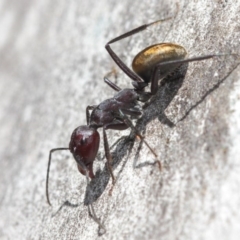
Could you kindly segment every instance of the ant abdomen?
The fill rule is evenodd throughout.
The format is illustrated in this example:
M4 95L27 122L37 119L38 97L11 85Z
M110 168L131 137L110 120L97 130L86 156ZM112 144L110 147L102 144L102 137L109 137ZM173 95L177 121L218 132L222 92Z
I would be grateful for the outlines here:
M153 79L151 79L154 69L159 63L166 62L174 60L174 61L183 59L186 57L187 53L185 49L181 46L176 44L170 43L159 43L161 44L156 44L148 47L143 50L136 55L132 62L132 68L136 74L137 73L144 81L144 82L148 83ZM175 64L170 64L163 66L160 68L158 78L161 79L168 75L170 73L174 71L174 69L175 69L181 65L181 63L173 63Z

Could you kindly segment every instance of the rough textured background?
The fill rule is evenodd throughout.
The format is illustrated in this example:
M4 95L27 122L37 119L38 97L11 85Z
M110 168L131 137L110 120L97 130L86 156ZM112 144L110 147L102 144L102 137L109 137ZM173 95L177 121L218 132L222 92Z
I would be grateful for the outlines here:
M240 239L240 164L240 76L239 59L229 56L190 64L185 78L164 84L146 108L143 117L138 121L138 126L145 130L146 139L158 154L164 166L162 173L153 164L154 158L144 144L139 149L139 141L135 140L134 147L123 138L112 151L117 164L114 173L117 177L117 182L110 197L111 180L104 171L105 161L97 160L94 169L98 172L91 189L86 192L86 179L78 173L73 159L68 152L54 153L50 179L50 195L53 207L47 205L45 197L45 179L49 149L56 147L67 147L72 130L79 125L85 124L85 109L88 104L97 104L113 95L113 91L103 82L103 76L115 66L104 48L105 43L112 38L142 24L176 14L177 2L179 7L176 18L154 27L133 37L114 44L114 49L129 66L134 55L148 45L163 41L181 44L188 50L190 56L195 56L220 52L240 52L240 2L232 0L190 1L149 0L143 1L84 1L12 0L1 0L0 8L0 146L0 239L98 239L98 226L88 215L87 207L83 204L89 201L89 193L94 192L95 196L93 204L107 231L100 239L220 239ZM122 87L131 87L129 79L116 67L119 76L114 81ZM129 132L108 131L109 140L112 144L122 136L127 136ZM59 207L67 200L78 206L74 207L63 206L58 212ZM99 151L102 157L104 153L102 145ZM135 161L136 168L132 168Z

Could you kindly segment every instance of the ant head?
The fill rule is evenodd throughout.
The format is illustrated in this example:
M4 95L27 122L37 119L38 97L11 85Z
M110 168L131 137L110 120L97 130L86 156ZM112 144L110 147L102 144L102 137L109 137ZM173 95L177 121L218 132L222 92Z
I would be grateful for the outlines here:
M80 126L73 131L69 145L69 148L75 159L78 165L78 169L81 174L86 175L88 171L89 178L93 178L94 177L93 170L93 161L94 161L98 151L99 146L100 138L99 134L97 130L91 127L87 126Z

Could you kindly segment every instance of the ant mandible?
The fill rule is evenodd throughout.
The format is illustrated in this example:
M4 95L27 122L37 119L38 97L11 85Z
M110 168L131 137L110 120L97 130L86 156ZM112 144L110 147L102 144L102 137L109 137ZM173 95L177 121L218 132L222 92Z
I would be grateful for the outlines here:
M56 151L70 150L77 164L79 172L87 177L89 183L89 177L94 179L93 167L93 163L98 153L100 138L97 128L103 128L103 134L104 146L108 169L112 178L113 184L115 180L111 166L112 162L106 131L107 129L118 130L124 130L130 127L135 133L148 147L153 154L157 157L157 155L144 139L144 138L137 130L129 117L139 118L142 114L142 109L139 103L148 101L158 91L158 81L166 77L170 74L178 69L182 64L194 61L198 61L224 55L233 55L231 54L213 54L190 58L186 58L187 52L183 46L171 43L161 43L149 46L137 54L133 60L132 65L133 71L117 56L110 46L113 43L142 31L153 25L169 19L165 19L143 25L117 37L108 42L105 47L112 58L122 71L132 80L133 89L128 88L122 89L112 82L105 76L104 81L113 89L117 92L113 97L105 100L98 105L87 106L86 113L87 125L79 126L73 131L68 148L55 148L50 150L48 164L46 182L46 196L48 204L51 205L49 198L48 185L51 160L52 153ZM146 92L145 89L150 83L150 92Z

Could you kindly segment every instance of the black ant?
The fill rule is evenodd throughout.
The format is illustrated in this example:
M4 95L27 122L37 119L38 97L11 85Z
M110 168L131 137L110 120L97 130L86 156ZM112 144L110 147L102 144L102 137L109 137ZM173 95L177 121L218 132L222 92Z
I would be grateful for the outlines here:
M128 88L122 89L112 82L105 76L104 81L113 89L117 92L113 97L105 100L98 105L91 106L87 106L86 111L87 125L79 126L73 131L68 148L55 148L50 151L48 165L46 183L46 195L48 204L51 205L49 198L48 188L49 174L52 153L56 151L70 150L77 164L79 172L87 177L87 181L89 184L89 177L94 179L93 167L93 163L98 153L100 138L97 128L103 128L103 134L104 146L108 169L114 183L115 180L111 166L112 160L106 133L106 129L119 130L123 130L130 128L135 132L135 136L139 137L148 147L157 158L157 155L144 139L144 137L140 134L132 123L131 118L139 118L142 114L142 109L139 103L148 101L158 91L158 82L179 69L182 64L194 61L198 61L212 58L216 56L229 55L233 54L213 54L190 58L186 58L187 52L183 46L171 43L161 43L149 46L137 54L133 60L132 65L133 71L117 56L110 46L113 43L142 31L151 26L168 19L164 19L141 26L117 37L108 42L105 46L106 49L114 61L132 81L133 88ZM103 229L103 225L99 222L92 207L94 218ZM145 89L150 83L150 92L146 92ZM161 166L159 161L159 166Z

